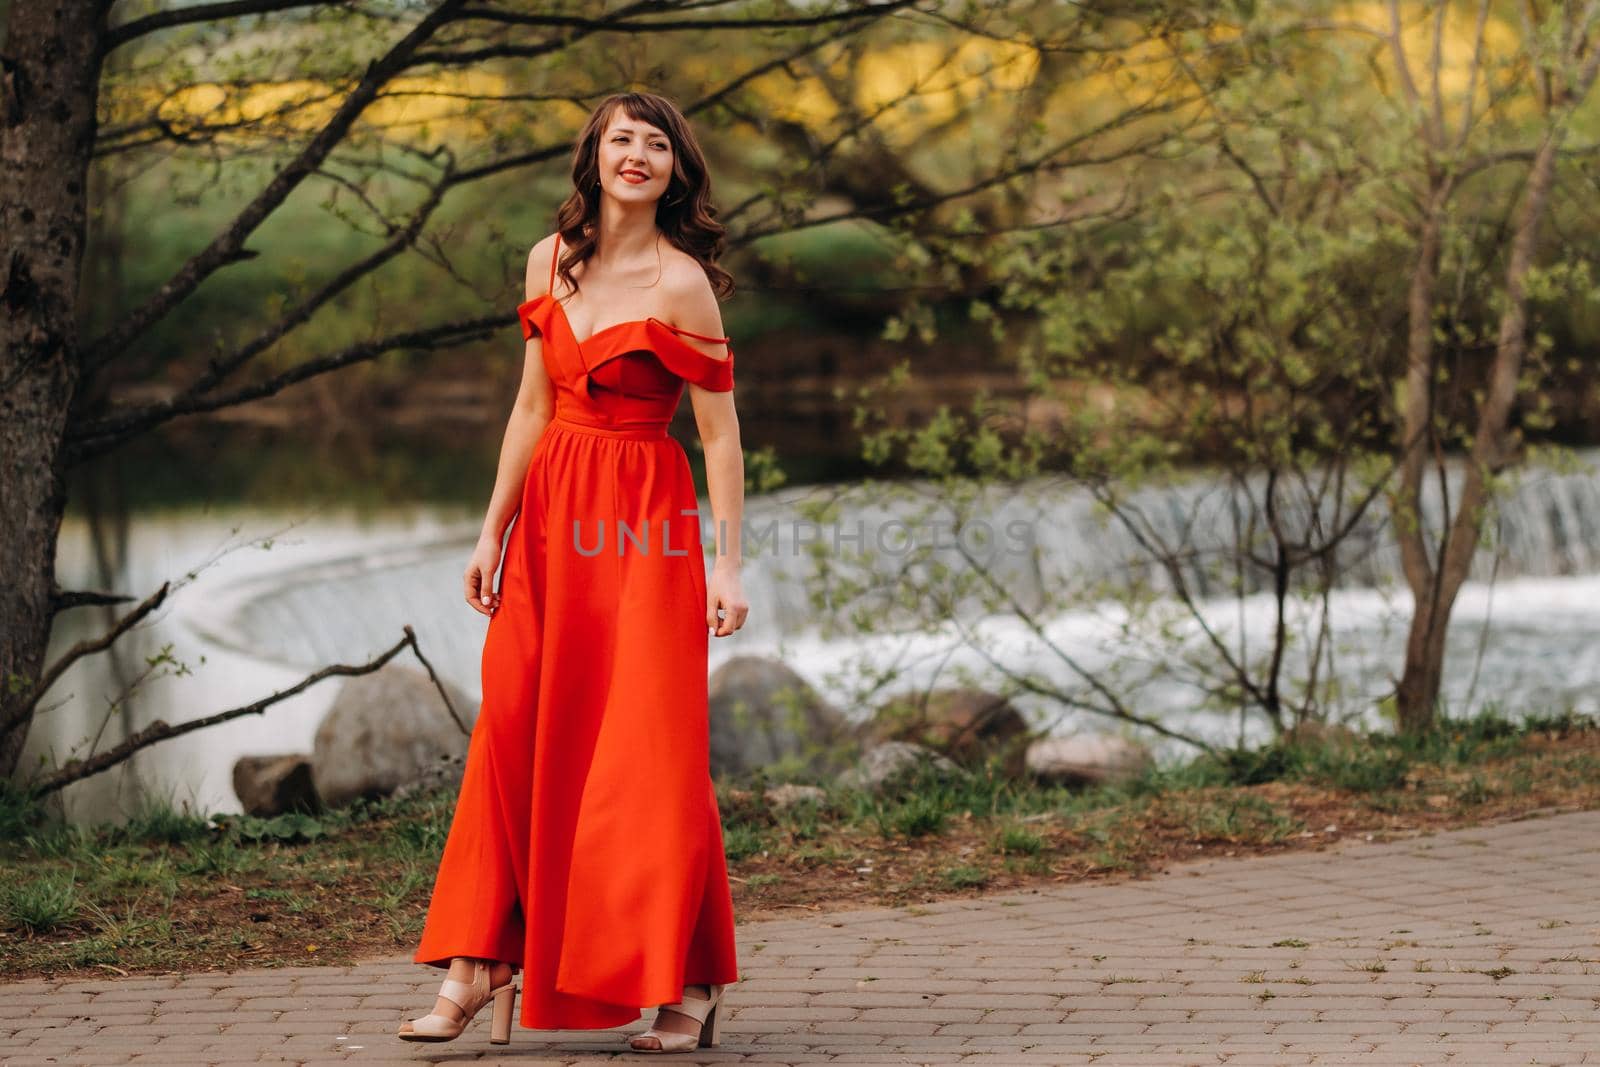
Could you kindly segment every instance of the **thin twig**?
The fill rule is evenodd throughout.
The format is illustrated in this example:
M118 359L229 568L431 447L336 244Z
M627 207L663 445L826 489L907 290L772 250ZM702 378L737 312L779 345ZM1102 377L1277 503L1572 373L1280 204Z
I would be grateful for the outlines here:
M87 760L73 760L35 782L28 788L37 795L41 796L57 791L68 785L102 772L126 760L136 752L160 742L249 714L261 714L269 707L301 692L327 677L364 675L378 670L408 645L423 663L457 725L465 729L449 700L438 677L421 653L413 628L409 624L402 627L406 636L389 649L364 665L336 664L319 669L295 685L250 704L178 724L157 720L131 735L119 745Z
M122 617L110 630L98 637L78 642L43 672L32 690L15 705L0 724L0 737L4 737L29 720L40 699L74 662L86 656L109 648L116 640L153 611L165 600L171 585L170 579L131 611Z
M131 595L95 590L63 590L58 586L51 595L51 610L53 614L79 607L92 606L107 606L126 603L134 599Z
M411 639L413 652L426 670L445 704L447 711L463 735L470 737L471 730L458 714L451 701L444 685L434 668L421 651L419 646L415 640L410 625L405 625L404 630Z

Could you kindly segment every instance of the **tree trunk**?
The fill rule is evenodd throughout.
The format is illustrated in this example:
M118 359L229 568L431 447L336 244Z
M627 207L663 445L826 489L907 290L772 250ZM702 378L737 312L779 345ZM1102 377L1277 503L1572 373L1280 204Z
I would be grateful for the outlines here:
M1453 606L1454 594L1452 590L1449 602L1437 604L1420 603L1414 611L1408 636L1404 669L1396 694L1399 733L1415 736L1426 732L1433 726L1440 692L1449 616ZM1435 584L1434 590L1443 593Z
M57 538L65 503L64 429L78 382L76 308L86 229L87 173L95 134L104 4L73 0L14 0L9 9L5 54L0 59L0 299L5 311L0 317L0 680L0 723L28 698L42 667L55 610L53 594ZM32 716L0 736L0 776L15 772Z
M1488 479L1511 463L1519 437L1510 426L1526 347L1527 303L1526 278L1533 261L1538 233L1554 178L1557 156L1565 121L1555 120L1532 161L1506 267L1505 298L1486 394L1478 412L1474 438L1455 512L1446 519L1436 567L1428 567L1420 587L1409 564L1406 569L1415 600L1404 671L1396 691L1399 728L1404 733L1419 734L1433 727L1441 689L1445 643L1450 614L1480 544L1484 508L1488 501ZM1589 63L1584 89L1593 78L1594 62ZM1420 512L1420 492L1410 500Z
M1434 629L1448 624L1449 611L1437 612L1437 573L1428 551L1428 534L1422 520L1422 492L1429 450L1435 439L1433 392L1436 352L1433 343L1433 312L1445 211L1452 185L1429 171L1429 190L1419 236L1419 248L1408 291L1407 365L1400 423L1398 489L1391 499L1391 512L1405 580L1413 595L1414 604L1402 678L1396 693L1400 732L1409 734L1424 728L1431 717L1439 688L1443 638Z

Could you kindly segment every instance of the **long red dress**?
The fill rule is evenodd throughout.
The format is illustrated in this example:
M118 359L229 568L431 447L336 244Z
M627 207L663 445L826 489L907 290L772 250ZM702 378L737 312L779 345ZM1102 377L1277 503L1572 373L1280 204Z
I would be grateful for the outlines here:
M737 982L733 913L719 813L709 771L707 581L696 495L686 452L666 431L688 381L710 390L732 390L732 354L714 358L678 337L681 330L655 318L617 323L580 342L553 296L546 293L517 307L525 340L538 331L556 396L554 417L534 448L500 572L500 603L489 622L482 657L482 702L415 962L445 967L454 955L502 960L522 967L520 1022L534 1029L609 1028L633 1022L642 1008L680 1001L684 985ZM551 264L552 291L560 237Z

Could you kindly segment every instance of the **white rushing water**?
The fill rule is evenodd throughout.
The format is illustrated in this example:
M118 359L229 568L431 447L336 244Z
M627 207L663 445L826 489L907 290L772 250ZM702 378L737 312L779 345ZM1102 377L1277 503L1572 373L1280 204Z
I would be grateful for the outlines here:
M118 642L115 655L79 662L50 692L30 734L25 766L103 750L152 720L183 721L254 701L330 663L362 663L395 643L408 622L439 673L477 700L485 619L461 601L461 576L481 518L408 507L371 520L326 510L308 517L272 513L137 515L130 521L124 565L108 587L142 598L163 581L194 573L155 615ZM846 496L841 513L819 530L802 527L796 508L816 490L792 490L748 501L746 516L753 529L776 529L777 541L746 547L744 587L753 609L744 631L711 644L711 670L734 654L779 656L855 720L892 694L965 680L1000 689L1005 671L1029 671L1073 700L1092 696L1079 669L1120 679L1136 712L1224 744L1242 735L1239 716L1198 710L1194 683L1163 668L1180 660L1179 647L1129 640L1120 604L1100 597L1056 604L1042 592L1049 571L1104 576L1122 573L1138 550L1131 538L1103 525L1082 492L1050 489L995 498L978 511L996 530L1012 519L1026 521L1039 554L1006 556L996 570L1005 589L1042 624L1036 634L1014 614L969 612L962 625L923 632L826 633L804 587L815 565L794 545L808 533L827 544L835 527L843 534L835 565L858 548L849 535L862 530L869 546L908 506L871 487ZM1592 471L1529 476L1504 509L1497 552L1484 551L1454 613L1444 695L1453 715L1496 704L1508 711L1600 708L1600 476ZM202 811L238 811L231 784L232 764L242 755L306 751L342 680L334 677L266 711L152 746L126 766L70 787L63 798L73 819L116 819L150 793ZM1379 510L1368 550L1348 563L1349 578L1331 599L1339 714L1372 725L1375 705L1398 675L1410 605ZM1155 531L1184 532L1203 555L1227 542L1226 494L1203 482L1145 492L1140 503ZM1230 645L1263 655L1274 612L1268 594L1229 598L1191 573L1207 623ZM100 588L85 523L69 519L63 530L57 574L64 589ZM1033 695L1014 701L1037 724L1058 733L1115 729L1105 718ZM78 640L104 631L118 612L65 612L52 639L52 659ZM1204 660L1197 628L1189 621L1177 631ZM1251 741L1267 737L1266 723L1247 718L1242 733ZM181 670L146 663L168 645ZM1184 747L1161 741L1158 756L1183 755ZM898 564L892 556L876 565L879 574ZM144 674L125 702L116 699Z

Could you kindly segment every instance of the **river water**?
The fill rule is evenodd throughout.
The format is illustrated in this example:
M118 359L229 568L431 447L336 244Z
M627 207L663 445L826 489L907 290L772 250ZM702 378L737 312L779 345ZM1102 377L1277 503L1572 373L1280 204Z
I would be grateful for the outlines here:
M416 505L355 512L333 507L165 510L133 514L112 567L86 519L69 515L60 544L58 579L68 589L109 587L142 597L169 578L176 586L163 607L106 655L79 662L51 691L30 733L24 761L51 763L105 748L155 719L182 721L255 701L332 662L361 663L395 643L409 623L434 667L476 702L480 653L487 620L462 603L461 574L482 520L478 511L456 505ZM1261 718L1200 707L1198 684L1215 664L1199 626L1178 612L1169 644L1152 643L1127 629L1127 605L1086 583L1067 601L1045 592L1057 577L1123 574L1138 548L1126 533L1104 525L1085 493L1046 485L996 498L979 511L996 528L1021 520L1033 549L995 569L1008 600L1028 615L974 606L946 625L913 629L891 608L872 614L874 633L839 626L862 601L818 607L808 594L820 564L803 546L842 529L842 551L828 551L829 568L889 574L897 560L847 560L858 531L869 546L911 508L869 485L798 487L747 501L746 521L777 536L746 553L744 589L753 609L744 631L711 644L711 670L735 654L780 657L855 720L893 693L967 680L998 689L1008 672L1029 672L1059 691L1057 700L1026 694L1014 702L1035 724L1054 733L1117 730L1117 724L1072 704L1094 698L1084 672L1119 680L1136 711L1217 743L1270 736ZM1498 704L1505 712L1600 709L1600 452L1585 452L1580 472L1528 474L1502 512L1496 549L1483 551L1454 614L1444 696L1454 716ZM72 819L119 819L150 794L199 811L238 811L230 770L240 755L306 751L341 682L334 677L266 711L153 746L124 766L68 788L62 798ZM1370 725L1399 668L1410 602L1380 523L1329 602L1338 692L1328 700L1331 715ZM1226 543L1226 492L1203 480L1145 491L1140 503L1153 531L1179 531L1202 550ZM1218 638L1250 659L1264 654L1275 614L1269 593L1228 596L1197 567L1189 575L1204 619ZM52 637L51 656L106 628L113 614L97 610L66 612ZM838 495L840 512L819 528L804 525L802 501ZM1147 736L1161 759L1184 754L1188 746Z

